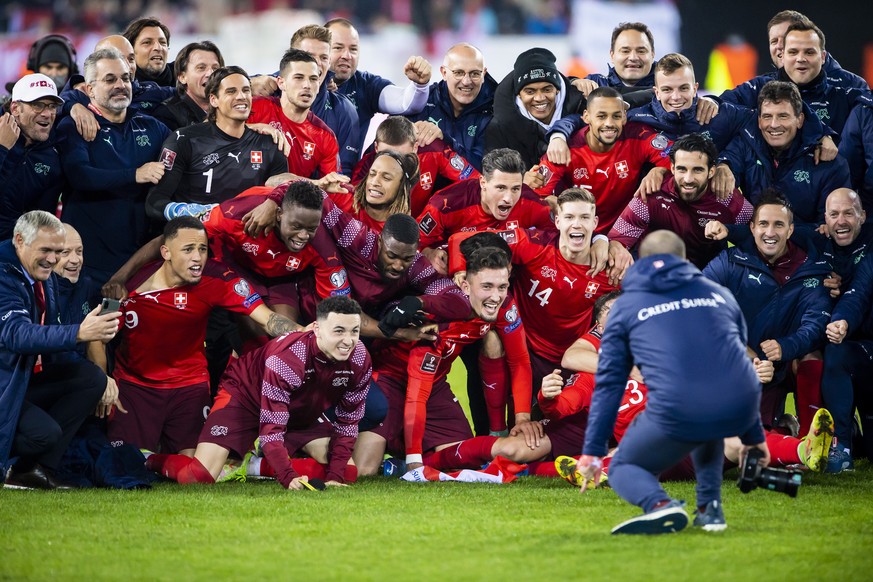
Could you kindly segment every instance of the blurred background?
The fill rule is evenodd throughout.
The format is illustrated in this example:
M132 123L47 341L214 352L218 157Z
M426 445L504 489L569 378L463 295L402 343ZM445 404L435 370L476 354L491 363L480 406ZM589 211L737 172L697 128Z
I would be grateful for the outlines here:
M63 33L77 45L79 65L100 37L122 31L134 17L155 15L171 29L170 58L189 41L211 39L221 48L227 63L241 65L251 74L274 72L292 32L300 26L341 16L350 19L362 33L360 68L400 82L402 65L410 54L422 54L432 62L436 79L443 52L459 40L473 43L483 50L489 71L498 81L510 70L517 54L535 45L552 49L565 73L580 76L593 72L606 72L611 31L618 22L643 21L654 31L656 56L679 50L693 61L701 88L717 93L771 69L765 27L771 16L782 9L797 9L812 19L827 35L827 48L845 68L862 75L873 85L873 4L870 0L802 1L790 3L741 0L722 2L674 0L182 0L3 0L0 4L0 84L15 80L23 74L28 50L35 40L48 33Z

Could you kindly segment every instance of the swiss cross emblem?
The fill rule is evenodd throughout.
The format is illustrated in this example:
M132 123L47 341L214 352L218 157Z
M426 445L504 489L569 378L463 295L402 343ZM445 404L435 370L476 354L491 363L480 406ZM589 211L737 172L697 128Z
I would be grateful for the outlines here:
M251 151L250 156L250 160L252 164L259 164L263 163L262 151Z
M618 173L620 178L626 178L628 175L629 166L625 160L615 163L615 168Z
M585 294L586 298L589 298L595 294L599 288L599 283L591 281L587 284L585 290Z
M430 190L432 186L432 178L430 172L426 172L420 175L420 185L422 189L426 190Z
M293 257L289 257L286 263L286 269L291 270L295 270L299 267L301 263L300 259Z
M175 292L174 295L174 305L180 309L184 309L187 304L187 292Z
M519 224L517 220L513 220L511 221L507 221L506 224L506 228L509 229L517 229L519 228Z
M485 324L480 326L480 336L485 336L483 335L487 334L490 329L490 324Z
M308 160L312 158L315 152L315 144L311 142L305 141L303 145L303 157Z

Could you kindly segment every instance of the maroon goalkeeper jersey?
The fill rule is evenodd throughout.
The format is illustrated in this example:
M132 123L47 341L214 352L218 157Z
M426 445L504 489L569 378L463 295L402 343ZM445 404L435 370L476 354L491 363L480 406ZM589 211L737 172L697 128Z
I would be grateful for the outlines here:
M330 443L328 477L342 482L343 471L351 455L358 433L358 423L362 417L372 371L371 361L365 345L358 341L348 361L329 360L318 347L314 331L304 332L293 332L272 340L260 348L244 355L229 365L221 381L221 387L252 412L259 411L260 423L259 438L265 456L276 471L277 479L286 487L295 476L284 445L285 432L291 429L304 429L313 423L328 408L335 407L334 433Z
M630 250L642 239L644 234L661 229L673 231L681 237L686 245L688 260L701 269L727 245L722 242L705 238L705 228L708 221L716 220L725 224L744 224L750 222L754 208L736 188L728 198L719 200L709 187L699 199L693 202L686 202L676 194L674 177L668 173L659 192L649 195L644 203L640 198L633 198L613 226L609 233L610 240L618 241Z
M426 257L418 253L405 275L396 280L384 280L378 268L378 243L379 234L340 209L330 199L326 199L321 225L333 238L346 267L354 296L369 315L376 316L389 301L409 295L417 295L423 300L423 310L434 316L437 321L465 320L472 312L468 298L452 280L438 274Z

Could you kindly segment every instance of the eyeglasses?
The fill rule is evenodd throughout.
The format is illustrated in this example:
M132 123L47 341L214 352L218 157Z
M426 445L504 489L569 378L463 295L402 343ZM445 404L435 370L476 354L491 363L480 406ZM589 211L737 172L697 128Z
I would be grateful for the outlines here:
M466 71L462 70L452 70L450 72L454 79L458 81L462 80L467 76L469 76L471 80L475 82L480 80L483 78L484 72L481 70Z
M47 108L58 108L59 106L57 103L53 102L34 101L26 104L37 114L42 114Z

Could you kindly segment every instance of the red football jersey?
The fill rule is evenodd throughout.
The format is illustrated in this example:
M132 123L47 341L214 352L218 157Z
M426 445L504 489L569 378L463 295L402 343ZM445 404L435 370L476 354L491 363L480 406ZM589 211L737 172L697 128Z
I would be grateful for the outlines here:
M362 417L372 372L370 357L364 344L358 341L348 360L340 362L329 359L319 350L314 332L290 332L272 340L260 348L246 354L230 364L221 381L221 387L239 400L249 411L259 411L260 425L259 436L264 455L276 471L277 478L285 487L295 475L283 443L287 429L306 429L329 407L335 407L336 420L333 424L334 434L330 442L328 478L342 481L342 476L358 434L358 423Z
M354 210L353 203L354 194L349 192L340 192L338 193L328 193L328 197L344 212L357 219L376 233L380 233L384 226L384 221L378 221L370 216L362 206L359 210Z
M436 139L431 144L418 148L417 153L419 160L419 178L418 182L411 192L411 215L415 217L420 215L433 194L440 188L448 186L448 184L468 179L478 179L480 174L464 157L454 151L442 139ZM362 158L354 170L351 182L356 185L361 181L366 178L376 154L374 149L370 149Z
M435 382L445 379L453 362L461 352L462 346L475 343L493 328L498 333L503 343L510 372L515 413L530 413L532 376L524 329L516 302L508 295L499 311L495 322L487 322L479 318L439 324L438 341L414 344L394 342L384 342L384 349L377 351L376 376L385 375L407 385L404 419L404 433L406 454L421 454L422 442L426 421L426 404Z
M419 248L437 247L448 242L449 237L456 232L463 231L498 230L516 228L521 229L536 228L547 230L555 228L549 205L540 199L526 186L522 186L522 194L506 220L499 220L486 213L481 203L481 188L478 180L465 180L442 190L433 196L418 219L421 234Z
M238 196L215 207L203 219L209 238L211 251L217 259L228 258L228 262L234 263L264 278L263 283L271 285L297 275L309 266L314 267L317 292L322 298L334 295L348 295L350 291L347 274L337 253L329 254L328 250L334 246L330 237L320 227L312 241L299 252L291 252L279 238L275 228L268 236L254 238L244 232L243 216L261 204L274 189L267 187L255 187L247 190Z
M288 156L289 171L303 178L318 178L333 172L341 172L338 142L332 130L319 118L309 110L305 122L295 123L285 116L278 97L254 97L248 123L265 123L282 132L291 146L291 151Z
M707 223L714 220L727 224L747 224L751 219L754 208L736 188L725 200L718 199L709 187L698 200L688 203L675 193L675 180L671 173L665 177L660 191L648 196L645 202L638 198L633 198L610 230L608 239L618 241L630 250L637 245L645 233L661 229L671 230L679 235L685 242L689 261L701 269L726 246L724 242L716 242L705 237L705 228Z
M248 282L217 261L209 260L204 266L202 279L196 284L140 293L134 290L156 272L163 262L150 263L133 276L127 284L129 296L122 304L121 342L116 351L116 361L113 376L117 379L152 388L169 389L189 386L208 381L208 375L204 347L208 317L214 308L222 307L235 312L249 314L263 304L258 294L254 292Z
M535 192L540 196L557 195L569 187L583 188L592 192L595 198L599 220L596 234L606 234L632 198L649 166L653 165L670 169L670 162L667 152L671 141L642 123L628 122L624 127L621 135L610 150L604 153L594 153L587 144L586 136L590 128L586 126L572 135L568 141L571 158L569 165L556 165L549 162L545 154L539 163L545 168L546 184Z
M595 375L590 373L578 372L567 380L561 393L553 399L544 398L540 392L538 399L541 409L546 417L552 419L562 418L589 409L595 386ZM647 397L647 388L645 384L629 378L625 390L618 412L613 434L615 441L620 442L629 425L638 414L644 410ZM592 330L581 338L592 344L596 350L600 349L601 337L596 331Z
M582 336L591 327L593 306L597 298L615 289L609 282L604 270L592 279L585 274L591 266L570 263L562 256L558 247L558 237L536 230L525 231L516 230L517 240L508 241L513 252L512 262L516 265L514 272L513 294L526 321L526 329L531 351L551 362L560 363L564 353L576 339Z

